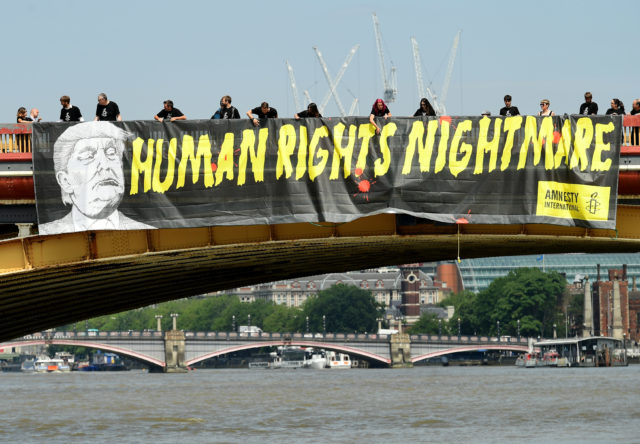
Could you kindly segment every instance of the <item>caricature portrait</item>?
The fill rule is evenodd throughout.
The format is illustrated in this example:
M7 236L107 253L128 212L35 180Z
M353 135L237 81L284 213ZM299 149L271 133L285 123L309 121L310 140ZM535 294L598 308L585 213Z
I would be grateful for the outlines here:
M118 210L124 194L125 184L122 158L125 147L125 142L131 135L109 122L94 121L74 125L65 130L54 144L53 155L55 178L61 190L62 203L71 206L71 211L63 218L39 225L39 234L53 234L69 232L93 230L125 230L154 229L155 227L133 220Z

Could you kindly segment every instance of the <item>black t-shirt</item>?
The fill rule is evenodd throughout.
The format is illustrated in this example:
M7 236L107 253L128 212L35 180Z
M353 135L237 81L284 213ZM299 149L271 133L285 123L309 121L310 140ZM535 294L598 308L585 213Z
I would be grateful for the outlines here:
M106 105L97 104L96 115L100 121L116 121L117 117L120 113L118 105L114 102L111 101Z
M173 117L180 117L184 115L180 110L174 107L169 111L163 108L158 114L157 112L157 117L164 119L170 120Z
M316 117L320 118L323 116L320 114L318 114L318 116L311 116L308 110L305 110L298 113L298 117L303 118L311 118Z
M377 117L382 117L386 115L386 114L390 114L390 112L389 108L385 105L385 106L382 110L378 109L378 107L374 105L374 106L372 109L370 114L372 114Z
M221 108L219 111L219 117L217 118L224 119L240 119L240 115L238 110L235 107L231 106L228 108Z
M259 119L270 118L277 118L278 116L277 111L276 109L271 107L266 114L262 112L262 111L261 107L257 107L251 110L251 113L257 115Z
M619 108L616 110L612 109L614 108L610 108L606 111L606 115L625 115L624 110Z
M60 120L66 122L74 121L75 122L80 121L82 115L79 108L75 106L71 106L69 109L62 107L60 114Z
M506 107L501 108L499 114L502 116L513 116L520 115L518 108L514 106L508 107L504 106Z
M436 113L432 110L426 111L421 108L417 109L413 116L436 116Z
M637 110L632 108L632 109L629 114L631 115L635 115L639 113L640 113L640 110Z
M579 114L586 115L596 115L598 112L598 107L597 103L593 102L589 103L586 102L582 104L581 105L579 109Z

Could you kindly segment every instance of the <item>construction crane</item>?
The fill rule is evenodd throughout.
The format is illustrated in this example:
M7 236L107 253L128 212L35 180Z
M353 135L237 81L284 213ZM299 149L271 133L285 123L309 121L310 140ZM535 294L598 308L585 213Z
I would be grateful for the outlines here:
M335 78L330 82L328 78L330 91L326 94L323 100L320 105L319 109L321 113L322 113L327 104L331 97L334 93L346 70L358 49L360 45L357 44L352 47ZM318 57L322 66L323 62L324 64L321 54ZM315 46L314 49L317 55L319 52ZM325 70L326 66L322 68Z
M292 91L295 105L297 110L301 109L295 78L292 66L289 63L287 59L285 62L286 64L289 76L290 84Z
M386 102L394 102L397 95L397 86L396 69L392 61L391 64L390 75L387 79L386 70L386 66L384 58L384 53L382 43L381 33L379 27L379 23L376 14L372 13L374 29L380 64L384 91L383 97Z
M411 37L412 46L416 76L418 87L418 92L421 97L427 97L438 115L446 115L446 105L445 105L456 56L461 33L459 30L455 37L451 48L448 65L443 84L442 93L440 97L439 97L428 88L424 86L422 75L421 62L419 49L417 41L414 37Z
M422 71L422 67L418 43L416 39L412 36L411 38L415 70L418 89L418 94L420 98L427 97L436 113L440 113L440 109L437 97L430 89L428 86L425 88L423 80Z
M449 87L452 74L458 46L461 34L461 31L459 30L456 35L453 42L449 58L447 71L445 77L442 90L441 99L441 108L442 114L446 114L446 105L445 107Z
M346 115L344 108L340 100L336 90L337 84L331 77L326 64L323 58L322 54L318 48L314 46L313 48L315 52L321 66L326 79L330 90L329 95L333 97L339 110L342 117ZM319 110L322 114L324 108L321 103Z

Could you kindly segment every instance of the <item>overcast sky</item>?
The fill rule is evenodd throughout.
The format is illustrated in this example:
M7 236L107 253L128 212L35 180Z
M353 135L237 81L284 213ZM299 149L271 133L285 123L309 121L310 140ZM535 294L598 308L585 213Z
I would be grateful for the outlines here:
M305 89L318 104L329 90L312 46L320 48L333 78L353 46L360 45L336 92L347 110L357 97L360 115L368 115L374 100L382 95L383 87L372 21L373 11L379 18L388 72L392 60L398 71L398 100L387 105L395 116L412 115L419 102L410 38L414 35L420 46L424 82L439 95L441 91L453 38L458 30L462 31L446 106L451 115L477 115L487 108L494 114L503 106L502 97L508 92L523 114L537 113L540 99L548 98L555 113L575 113L588 89L604 114L612 97L620 98L629 112L633 98L640 97L640 62L636 39L640 4L638 0L501 2L493 1L397 1L248 2L112 0L103 2L81 0L25 1L3 3L2 35L5 51L0 77L3 87L0 110L1 121L14 124L18 107L38 107L44 120L58 120L61 94L69 95L88 121L95 115L97 93L104 92L119 105L124 120L151 120L169 97L191 120L211 117L222 95L229 94L242 114L265 100L278 110L281 117L291 117L296 111L285 63L288 59L294 70L302 103ZM331 101L324 116L338 115L337 107Z

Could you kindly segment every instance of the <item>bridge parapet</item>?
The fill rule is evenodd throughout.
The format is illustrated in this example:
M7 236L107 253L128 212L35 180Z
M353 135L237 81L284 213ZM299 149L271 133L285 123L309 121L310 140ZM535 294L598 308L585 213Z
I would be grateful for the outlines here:
M501 344L526 345L529 340L525 337L516 338L503 336L499 337L476 336L438 335L411 335L411 343L440 343L445 344L449 343L456 344L464 344L466 343L495 345L496 344Z
M377 342L389 342L389 335L346 333L283 333L273 332L251 333L221 332L199 332L185 331L185 337L189 340L198 340L217 339L233 341L244 341L248 339L252 340L269 342L274 340L278 341L309 340L332 342L336 342L355 341L360 342L364 341Z

